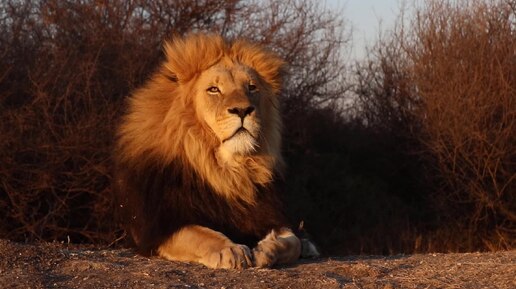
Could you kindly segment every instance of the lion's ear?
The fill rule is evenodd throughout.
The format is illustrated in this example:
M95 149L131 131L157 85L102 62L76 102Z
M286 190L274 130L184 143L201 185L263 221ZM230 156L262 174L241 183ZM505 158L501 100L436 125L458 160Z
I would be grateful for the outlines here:
M172 76L180 82L187 82L197 73L201 72L220 60L224 53L225 45L223 38L221 36L213 34L194 33L181 37L178 36L164 43L164 48L166 56L166 60L164 66Z
M274 93L278 93L282 85L283 76L284 76L286 68L286 63L275 53L266 49L259 45L250 43L244 40L236 40L231 47L231 54L234 59L241 63L253 68L273 89Z

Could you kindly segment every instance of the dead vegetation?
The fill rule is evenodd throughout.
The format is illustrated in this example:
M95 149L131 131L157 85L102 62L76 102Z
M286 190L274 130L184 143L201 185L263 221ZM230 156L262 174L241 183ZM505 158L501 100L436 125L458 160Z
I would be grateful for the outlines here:
M189 31L204 30L223 34L228 37L243 37L263 43L280 53L290 65L291 79L283 94L285 110L294 115L304 109L336 100L346 89L345 84L335 83L343 74L344 64L338 56L340 47L348 40L342 22L335 14L324 10L314 1L299 0L285 1L133 1L3 1L0 5L0 135L0 216L5 221L0 224L0 237L16 240L65 240L109 243L116 239L117 225L113 220L110 201L111 149L113 130L124 104L124 98L148 77L162 57L161 43L163 39Z
M430 188L427 199L433 203L440 217L439 221L448 224L448 229L439 228L425 246L437 248L446 247L453 251L467 251L480 248L491 250L514 247L516 234L516 165L514 161L516 145L516 56L514 48L516 44L516 13L510 2L496 1L430 1L415 10L413 19L404 19L405 23L400 22L394 32L375 48L376 58L362 71L358 71L360 103L367 121L373 126L384 128L393 133L398 134L414 157L421 159L424 166L424 181Z

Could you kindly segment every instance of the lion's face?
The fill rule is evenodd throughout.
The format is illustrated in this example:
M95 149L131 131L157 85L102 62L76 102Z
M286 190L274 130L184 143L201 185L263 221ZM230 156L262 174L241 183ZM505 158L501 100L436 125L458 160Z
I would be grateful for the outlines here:
M118 148L120 157L129 160L138 159L141 166L151 165L155 162L166 165L179 160L193 167L221 194L233 196L247 194L247 199L252 200L255 183L265 184L271 181L273 173L281 169L281 120L279 105L284 63L278 56L262 47L243 40L227 41L218 35L192 34L183 38L179 37L165 44L166 59L161 67L145 85L134 92L130 100L130 108L119 130Z
M223 59L200 74L196 82L194 99L196 114L204 122L220 141L220 150L223 154L234 155L246 155L256 151L260 145L259 141L261 130L261 99L262 95L260 81L255 71L248 67L234 62L227 58Z

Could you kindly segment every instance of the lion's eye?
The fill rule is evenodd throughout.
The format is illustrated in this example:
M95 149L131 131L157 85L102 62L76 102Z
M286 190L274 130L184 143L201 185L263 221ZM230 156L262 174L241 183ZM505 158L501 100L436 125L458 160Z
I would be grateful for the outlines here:
M215 86L212 86L208 88L207 91L208 93L212 94L216 94L220 93L220 92L219 88Z
M251 92L253 92L257 91L257 86L253 84L249 84L248 86L248 90Z

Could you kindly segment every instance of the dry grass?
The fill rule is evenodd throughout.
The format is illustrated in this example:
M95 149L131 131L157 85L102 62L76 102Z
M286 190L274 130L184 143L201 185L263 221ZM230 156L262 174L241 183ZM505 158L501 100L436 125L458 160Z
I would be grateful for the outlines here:
M489 288L514 288L516 284L514 277L516 251L508 251L488 253L445 254L378 256L354 256L328 259L300 260L297 265L267 269L225 270L213 270L200 265L139 256L129 249L103 249L90 246L54 243L20 244L0 239L0 287L5 288L19 287L42 288L54 287L63 288L134 288L198 287L203 288L322 288L326 289L349 288Z

